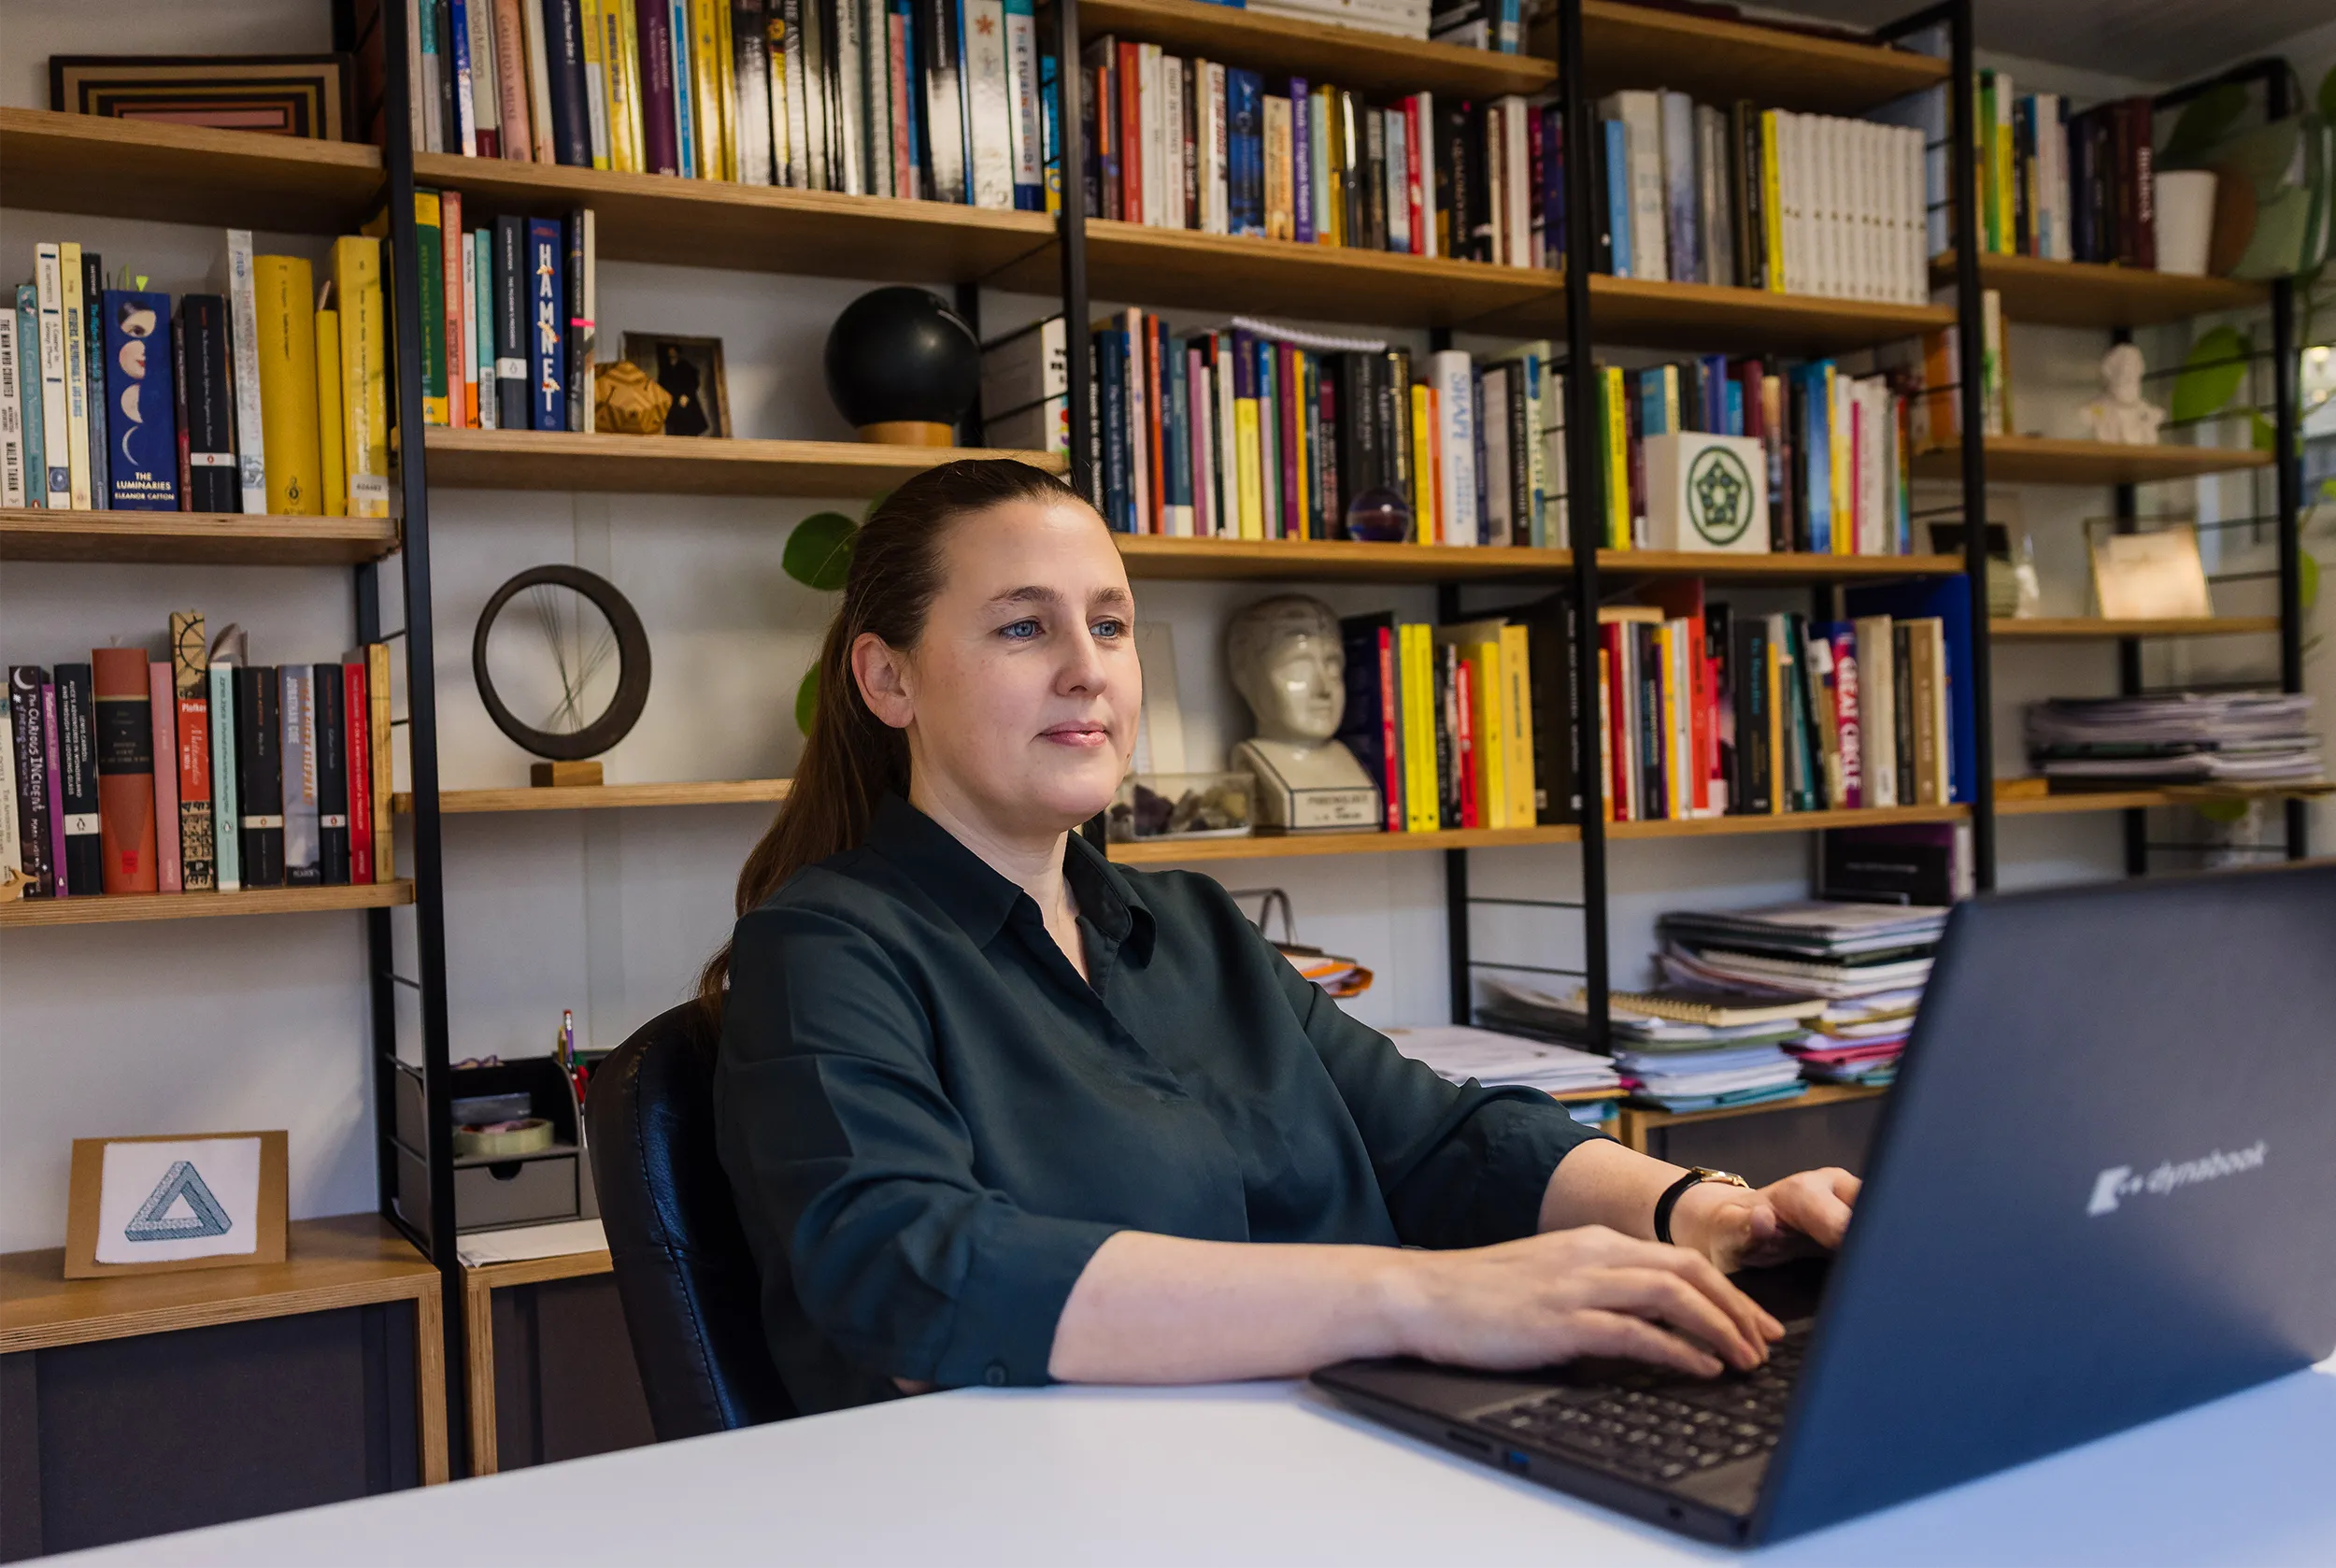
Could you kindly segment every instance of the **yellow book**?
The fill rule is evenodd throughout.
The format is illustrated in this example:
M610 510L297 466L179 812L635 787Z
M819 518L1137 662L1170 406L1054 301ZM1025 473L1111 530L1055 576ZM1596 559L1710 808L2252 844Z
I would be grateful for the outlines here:
M1665 820L1678 820L1688 815L1682 789L1685 779L1684 760L1674 740L1678 719L1678 695L1675 676L1678 638L1682 622L1669 620L1657 628L1658 688L1660 708L1658 730L1663 784Z
M1785 758L1783 716L1788 653L1781 642L1773 638L1768 642L1767 708L1769 719L1769 751L1771 773L1771 815L1782 815L1788 812L1788 769Z
M1479 827L1509 827L1504 703L1502 691L1501 620L1485 620L1436 627L1432 634L1436 646L1456 645L1468 672L1470 691L1469 715L1475 767L1475 805Z
M340 311L333 308L319 308L315 313L316 403L324 516L348 516Z
M1531 826L1538 821L1540 785L1534 765L1529 629L1521 624L1503 625L1501 634L1501 658L1504 703L1503 717L1508 748L1505 764L1509 801L1509 821L1512 826Z
M1853 554L1856 541L1850 478L1853 444L1846 380L1829 361L1825 368L1825 392L1828 406L1828 446L1831 522L1830 542L1832 554Z
M1609 691L1611 663L1609 651L1602 646L1598 654L1599 753L1599 790L1602 820L1608 822L1615 820L1615 792L1612 787L1613 759L1612 706Z
M395 818L391 810L394 768L392 742L392 676L389 644L377 641L363 647L367 671L367 694L370 722L368 762L372 781L374 880L378 883L397 880L393 837ZM353 714L347 720L356 722Z
M1435 432L1428 385L1422 382L1413 384L1409 390L1413 443L1412 478L1413 482L1414 535L1417 542L1431 543L1442 538L1436 512L1437 487L1434 481Z
M58 247L67 417L65 440L71 505L75 510L105 509L110 506L110 496L93 499L93 472L90 449L88 355L89 313L84 296L84 262L81 248L77 242L61 242ZM59 436L51 431L45 438L53 443Z
M736 58L731 5L716 0L718 103L725 179L735 182L742 178L737 102Z
M320 451L314 289L310 264L306 258L261 255L253 263L264 447L269 513L313 516L322 514L324 486Z
M585 106L586 141L591 166L600 169L613 168L613 120L610 113L607 36L598 11L598 0L583 0L576 11L587 93L597 93L596 100ZM599 128L599 135L592 134L595 121Z
M1254 398L1236 398L1235 408L1239 537L1261 541L1264 536L1261 445L1258 403Z
M1784 260L1783 225L1777 149L1777 111L1771 110L1760 113L1759 151L1767 291L1782 292L1787 287Z
M610 148L613 167L628 172L639 172L642 166L638 52L635 13L632 0L600 0L606 62L610 120Z
M1605 367L1602 372L1605 388L1606 473L1604 489L1608 503L1606 549L1624 549L1631 548L1632 533L1630 508L1626 394L1624 374L1619 367Z
M341 388L343 466L350 517L388 517L388 415L386 392L387 336L379 240L352 235L335 239L331 257L334 293L341 311Z
M1431 832L1441 828L1440 793L1435 754L1434 675L1431 627L1412 622L1397 628L1403 650L1401 671L1403 720L1404 727L1407 831Z
M692 90L698 142L697 164L701 178L715 179L733 178L732 165L722 135L722 93L730 74L727 55L719 51L728 10L727 0L691 0L690 18L691 64L692 68Z

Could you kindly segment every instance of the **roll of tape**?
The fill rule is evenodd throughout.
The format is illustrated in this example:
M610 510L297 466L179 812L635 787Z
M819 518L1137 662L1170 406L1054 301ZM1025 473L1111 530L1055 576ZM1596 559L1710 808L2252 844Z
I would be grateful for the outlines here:
M525 1119L456 1128L453 1138L454 1153L459 1157L514 1158L548 1148L554 1140L552 1123L539 1117Z

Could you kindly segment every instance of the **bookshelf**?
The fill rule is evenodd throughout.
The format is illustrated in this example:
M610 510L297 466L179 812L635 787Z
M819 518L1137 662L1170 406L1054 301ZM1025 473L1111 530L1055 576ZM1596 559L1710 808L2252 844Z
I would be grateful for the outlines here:
M777 778L719 781L450 790L439 792L439 811L446 815L583 810L764 803L784 801L791 780ZM398 815L411 815L414 804L410 791L392 795L392 811Z
M1727 102L1742 95L1810 112L1852 114L1948 79L1946 61L1869 43L1726 19L1594 0L1584 0L1579 10L1579 86L1594 96L1625 87L1667 87L1688 93L1702 101ZM1532 53L1560 58L1562 18L1545 14L1530 34Z
M1061 472L1062 460L1043 454L973 449L904 447L846 442L693 438L580 433L432 427L425 437L434 483L449 488L684 494L873 498L928 468L958 459L1010 456Z
M384 190L381 152L363 144L320 142L148 121L115 120L37 109L0 107L0 168L6 169L7 205L32 210L306 234L350 233L377 207Z
M1978 272L1984 288L1997 291L2009 319L2034 323L2108 330L2164 324L2215 311L2259 309L2269 302L2269 290L2262 284L2234 278L2184 276L2115 265L2015 255L1982 254ZM1933 286L1949 286L1958 263L1951 253L1932 259Z
M1991 624L1991 637L1999 641L2028 642L2076 642L2147 637L2187 637L2276 634L2281 624L2277 616L2230 616L2153 620L2112 620L2101 618L2036 618L2025 620L1995 620Z
M1078 18L1082 40L1110 35L1157 44L1168 50L1376 93L1429 92L1465 97L1537 93L1549 88L1558 75L1555 62L1533 54L1510 55L1418 39L1405 38L1325 22L1277 17L1189 0L1079 0Z
M135 921L383 909L414 903L416 888L410 879L339 886L264 888L230 892L104 894L23 900L0 905L0 930Z
M2272 453L2244 449L2169 445L2129 446L2088 440L2009 435L1987 437L1982 444L1987 476L1998 482L2100 487L2129 486L2272 467ZM1959 478L1961 445L1958 441L1916 455L1912 467L1917 478Z
M389 519L282 517L185 512L60 511L36 508L0 508L0 560L131 563L272 565L352 565L379 560L397 549L396 524Z

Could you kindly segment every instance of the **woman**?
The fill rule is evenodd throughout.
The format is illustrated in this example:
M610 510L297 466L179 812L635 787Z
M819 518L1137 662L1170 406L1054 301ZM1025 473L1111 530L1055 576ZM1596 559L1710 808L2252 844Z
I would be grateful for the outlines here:
M1210 878L1116 868L1072 830L1106 805L1129 763L1141 698L1128 579L1102 519L1053 477L1014 462L958 462L895 491L860 532L841 608L822 649L817 713L790 800L742 871L734 943L707 967L703 991L725 1016L716 1084L720 1154L764 1282L766 1328L780 1373L806 1413L942 1385L1186 1381L1294 1375L1346 1358L1403 1353L1494 1369L1621 1354L1702 1375L1758 1365L1780 1326L1727 1281L1722 1270L1841 1238L1858 1184L1844 1171L1806 1173L1758 1192L1699 1178L1579 1127L1544 1093L1447 1085L1300 978ZM1659 1203L1676 1246L1657 1242Z

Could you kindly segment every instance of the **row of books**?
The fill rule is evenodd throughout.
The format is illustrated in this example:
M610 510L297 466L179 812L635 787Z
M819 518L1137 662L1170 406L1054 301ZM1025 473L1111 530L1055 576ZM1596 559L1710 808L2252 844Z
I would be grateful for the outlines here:
M2112 101L2072 115L2059 93L2016 93L2011 78L2001 71L1978 72L1980 214L1986 249L1990 252L2154 268L2157 264L2152 101L2145 96Z
M461 192L421 190L415 192L424 423L466 428L586 432L594 428L597 268L595 215L585 207L560 219L506 215L466 230Z
M434 152L1031 210L1051 210L1044 172L1051 120L1052 58L1040 56L1032 0L420 0L406 8L409 50L418 67L412 130L417 147Z
M379 241L360 235L335 239L321 288L306 257L254 255L249 231L227 230L214 292L171 296L130 277L108 288L102 258L72 241L37 244L35 279L16 290L14 309L0 309L0 506L381 517L388 516L387 333Z
M1636 90L1613 93L1599 103L1601 146L1591 150L1595 269L1623 277L1732 285L1771 291L1916 305L1929 302L1922 136L1911 128L1872 121L1764 109L1741 100L1725 111L1677 92ZM1548 226L1563 244L1561 218Z
M1917 450L1955 442L1961 435L1961 356L1959 334L1952 327L1923 334L1919 384L1923 390L1913 409L1912 436ZM1982 291L1980 389L1982 435L1990 436L2007 435L2015 431L2006 322L1999 290Z
M388 645L369 643L329 663L251 665L245 633L229 625L207 647L201 613L172 614L168 661L152 661L142 647L95 649L88 663L11 666L0 764L0 864L22 876L26 896L55 897L363 883L393 880Z
M1959 720L1944 619L1873 614L1841 621L1815 621L1798 613L1736 616L1725 603L1704 603L1700 581L1656 590L1660 604L1604 606L1599 616L1600 755L1605 820L1623 822L1944 804L1957 798L1955 738Z

